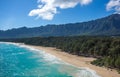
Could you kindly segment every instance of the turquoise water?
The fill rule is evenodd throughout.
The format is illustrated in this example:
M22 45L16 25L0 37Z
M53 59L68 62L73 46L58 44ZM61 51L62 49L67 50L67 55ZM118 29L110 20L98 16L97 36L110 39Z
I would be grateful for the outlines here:
M15 44L5 43L0 43L0 77L98 77L94 71L89 70L82 68L78 68L64 62L52 55L48 54L43 51L38 50L31 48L27 47L29 46Z

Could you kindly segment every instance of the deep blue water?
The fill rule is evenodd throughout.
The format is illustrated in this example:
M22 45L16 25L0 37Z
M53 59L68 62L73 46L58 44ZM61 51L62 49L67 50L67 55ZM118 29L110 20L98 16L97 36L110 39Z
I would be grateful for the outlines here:
M78 68L68 64L60 60L54 56L46 53L44 51L36 50L32 48L30 48L24 45L18 45L7 43L0 43L0 77L99 77L92 71L90 71L82 68Z

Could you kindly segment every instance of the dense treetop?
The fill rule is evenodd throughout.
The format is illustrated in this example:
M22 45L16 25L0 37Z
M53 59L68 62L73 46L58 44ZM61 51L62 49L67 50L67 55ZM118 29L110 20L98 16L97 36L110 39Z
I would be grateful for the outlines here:
M88 36L90 37L86 36L81 37L77 36L73 36L75 37L36 37L30 38L14 39L6 39L2 40L1 38L1 41L3 41L17 42L33 45L44 46L51 47L55 47L61 49L61 50L66 52L72 54L80 56L92 57L96 57L98 59L94 61L91 63L97 65L101 66L105 66L109 68L114 68L118 70L120 70L120 37L97 37L93 36L95 37Z

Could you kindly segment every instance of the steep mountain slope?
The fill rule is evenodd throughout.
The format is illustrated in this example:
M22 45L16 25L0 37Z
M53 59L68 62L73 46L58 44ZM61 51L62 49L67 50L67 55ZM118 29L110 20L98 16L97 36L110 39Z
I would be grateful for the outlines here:
M120 35L120 14L112 14L114 15L110 15L110 16L99 19L86 22L80 23L72 23L68 24L54 25L40 26L42 27L29 28L25 27L14 29L4 31L0 31L0 38L16 38L29 37L44 36L70 36L85 35Z

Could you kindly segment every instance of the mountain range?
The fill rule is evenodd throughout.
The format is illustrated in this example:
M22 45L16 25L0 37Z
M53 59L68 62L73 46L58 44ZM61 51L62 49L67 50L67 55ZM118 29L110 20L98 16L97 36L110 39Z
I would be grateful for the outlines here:
M31 28L24 27L11 29L3 31L4 30L0 30L0 38L20 38L31 37L35 37L42 36L40 37L56 36L78 36L82 35L97 36L119 36L120 34L120 14L112 14L112 15L102 18L94 20L88 21L88 22L72 23L67 24L53 25L49 25L37 27Z

